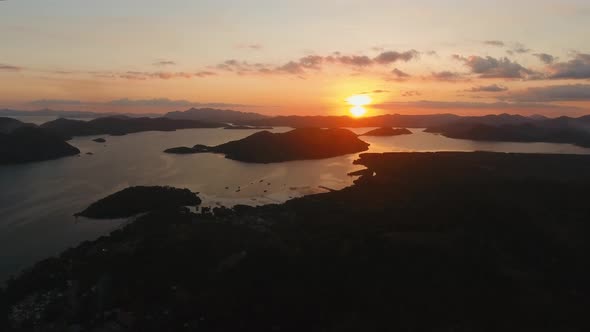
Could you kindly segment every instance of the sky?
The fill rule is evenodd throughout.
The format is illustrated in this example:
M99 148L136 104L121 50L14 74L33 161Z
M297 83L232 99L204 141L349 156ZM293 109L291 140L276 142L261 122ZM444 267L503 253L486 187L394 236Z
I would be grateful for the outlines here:
M537 114L552 116L590 114L590 3L586 0L555 1L541 0L482 1L470 0L416 0L410 1L378 0L213 0L0 0L0 108L31 110L42 108L114 112L159 113L196 107L209 107L257 112L272 115L347 115L351 106L345 100L352 95L365 94L373 98L366 115L449 113L475 115L498 113Z

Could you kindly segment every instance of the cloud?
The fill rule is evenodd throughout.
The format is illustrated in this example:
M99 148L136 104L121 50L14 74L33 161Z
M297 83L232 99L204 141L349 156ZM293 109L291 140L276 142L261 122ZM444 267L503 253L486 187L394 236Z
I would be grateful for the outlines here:
M328 62L333 63L339 63L341 64L355 66L360 67L364 67L369 66L374 64L373 60L369 57L367 56L353 55L351 56L338 56L334 57L330 56L325 58Z
M184 100L173 100L165 98L145 99L135 99L124 98L102 102L56 99L44 99L32 101L27 104L38 107L49 107L72 106L99 106L122 107L166 107L170 108L191 107L229 108L257 107L254 105L236 104L228 103L221 103L217 102L211 103L196 102Z
M210 71L200 71L193 74L193 76L197 77L201 77L216 76L217 74L217 73Z
M481 86L477 86L467 90L464 91L468 92L503 92L508 90L508 88L507 87L495 84L491 84L493 85Z
M411 77L411 75L398 69L399 68L394 68L391 72L392 74L398 78L402 78L403 79Z
M477 74L481 78L505 78L510 79L535 77L538 73L524 67L518 63L511 60L505 57L497 59L490 56L483 57L479 56L473 56L465 57L458 55L454 55L453 58L462 62L465 66L469 67L472 73Z
M438 72L432 72L430 76L425 78L437 81L452 82L462 81L466 80L466 79L462 73L460 73L449 71L442 71Z
M500 47L504 47L505 45L506 44L502 41L498 40L487 40L482 42L484 43L484 44L492 46Z
M413 90L409 90L407 91L402 91L401 94L402 97L408 97L421 96L421 93L419 91Z
M590 54L576 53L573 59L566 62L560 62L551 64L548 68L549 72L549 79L590 79Z
M168 60L160 60L153 63L154 66L169 66L176 65L176 62Z
M392 92L388 90L376 89L377 90L368 91L367 93L367 91L359 93L358 93L359 95L368 94L377 94L388 93Z
M33 106L47 107L53 105L80 105L83 103L82 102L78 100L56 99L42 99L38 100L35 100L28 103L29 104Z
M571 85L561 85L529 88L522 91L513 93L507 96L502 97L503 100L508 100L522 102L540 102L563 101L590 101L590 84L575 84Z
M374 61L379 64L388 64L396 62L401 61L407 62L418 57L419 53L415 50L410 50L405 52L399 53L401 52L391 51L383 52L376 57Z
M0 72L2 71L13 72L20 71L24 68L20 67L11 65L3 64L0 63Z
M126 71L128 72L117 74L119 78L131 80L138 80L161 79L166 80L180 78L188 79L197 77L199 78L216 75L216 73L209 71L201 71L193 73L189 72L166 72L162 71L158 72L150 72L130 71Z
M304 74L305 72L301 64L300 63L291 61L281 66L276 68L275 71L280 72L285 72L291 74L298 74L296 75Z
M521 43L515 43L512 48L512 49L507 51L507 53L511 55L516 54L521 54L528 53L532 50L527 48L526 47L526 46Z
M577 107L557 105L545 103L525 102L507 102L503 101L490 103L480 102L446 101L436 101L422 100L420 101L398 102L389 102L372 105L372 107L385 110L416 109L452 112L459 110L486 111L498 111L502 112L511 111L529 111L531 112L543 110L548 111L570 111L581 110Z
M242 49L256 50L260 50L264 47L260 44L256 43L257 44L241 44L236 47Z
M555 57L549 54L545 53L536 53L532 55L536 57L545 64L552 64L556 59Z
M233 59L227 60L215 66L216 69L220 70L233 72L241 75L252 74L288 74L300 76L305 74L309 71L321 71L325 65L338 65L352 67L357 69L376 65L385 66L397 62L407 62L419 57L419 52L415 50L409 50L404 52L390 51L382 52L373 58L366 55L344 55L339 52L334 52L329 55L310 55L294 60L288 61L282 65L278 65L255 63ZM400 75L403 72L399 71Z

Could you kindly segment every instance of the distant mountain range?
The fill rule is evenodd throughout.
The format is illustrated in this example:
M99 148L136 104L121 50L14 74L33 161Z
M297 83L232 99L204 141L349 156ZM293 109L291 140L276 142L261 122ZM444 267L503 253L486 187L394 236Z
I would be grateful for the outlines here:
M32 111L0 110L0 116L21 116L25 115L52 116L75 118L98 118L88 123L84 121L58 120L40 126L66 139L73 136L100 134L122 134L150 130L171 130L184 128L221 127L230 124L238 128L245 126L261 127L324 128L394 127L413 128L425 128L428 132L441 134L451 138L497 141L570 143L585 147L590 147L590 115L575 118L563 116L556 118L549 118L539 115L526 116L506 114L479 116L461 116L453 114L410 115L390 114L356 119L348 116L268 116L256 113L206 108L200 109L192 108L185 111L170 112L163 117L138 117L137 113L131 118L122 114L73 111L57 111L48 109ZM0 125L0 133L22 125L5 119Z
M53 116L57 117L78 118L94 118L114 116L118 116L120 115L132 117L158 117L162 116L161 114L149 113L144 113L140 114L132 113L99 112L79 111L68 111L60 110L44 109L28 111L9 109L0 109L0 117L29 116Z
M123 116L115 116L94 119L89 121L66 119L61 118L53 121L47 122L38 127L68 140L74 136L107 135L123 135L133 133L148 131L172 131L180 129L205 128L220 128L225 126L225 124L205 121L172 119L163 117L157 118L142 117L140 118L134 118Z
M248 112L242 112L230 110L224 110L208 108L202 108L200 109L192 108L186 111L180 111L170 112L165 115L165 117L174 119L193 120L230 123L248 123L253 121L257 121L269 118L269 117L261 114Z

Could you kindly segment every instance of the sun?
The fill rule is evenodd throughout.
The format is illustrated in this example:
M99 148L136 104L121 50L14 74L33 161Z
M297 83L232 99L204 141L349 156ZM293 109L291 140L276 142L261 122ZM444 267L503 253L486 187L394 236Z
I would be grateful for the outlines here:
M351 105L356 106L358 107L370 104L372 102L372 98L370 96L366 95L354 95L349 97L345 100Z
M350 109L350 113L355 117L361 117L365 115L367 111L363 106L370 104L372 102L372 98L370 96L366 95L355 95L351 96L346 99L347 103L354 106Z
M366 114L367 110L364 107L360 106L355 106L350 109L350 113L355 117L361 117Z

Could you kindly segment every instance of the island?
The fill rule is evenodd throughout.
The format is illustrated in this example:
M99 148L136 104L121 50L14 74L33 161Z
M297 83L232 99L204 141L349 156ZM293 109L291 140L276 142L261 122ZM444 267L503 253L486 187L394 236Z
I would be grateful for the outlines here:
M395 129L391 127L382 127L370 131L358 136L391 136L408 135L413 133L409 130L405 128L395 128Z
M273 128L274 127L264 126L256 126L236 125L230 125L232 126L228 126L224 127L224 129L229 130L272 130Z
M437 126L427 128L425 132L440 134L446 137L460 139L467 139L479 141L529 142L566 143L588 148L590 147L590 117L571 118L565 117L560 118L532 120L523 121L516 123L508 123L485 121L481 118L469 119Z
M356 134L346 129L299 128L285 133L272 133L268 131L258 132L240 140L230 142L212 147L197 145L192 148L184 147L179 147L166 150L167 153L200 153L209 152L225 154L226 158L251 163L271 163L298 160L320 159L334 157L347 154L356 153L368 150L369 144L359 139Z
M75 214L76 218L80 216L95 219L110 219L131 217L141 213L169 208L174 208L182 206L198 206L201 201L197 194L187 189L180 189L169 187L153 186L149 187L145 186L136 186L127 188L106 197L94 203L81 212Z
M590 185L590 156L458 152L454 153L413 153L361 154L356 163L367 168L353 186L341 190L302 197L282 203L255 207L239 205L233 208L217 207L196 213L184 208L182 198L172 206L146 213L106 236L81 244L58 255L42 261L8 282L0 292L0 331L312 331L578 331L587 324L590 236L587 189ZM121 211L110 210L112 215L129 215L127 204L120 204Z
M25 123L15 119L6 117L0 117L0 134L7 134L19 128L24 127L35 127L35 125L30 123Z
M102 138L97 138L92 140L95 142L100 143L105 143L106 141L106 139Z
M177 147L171 148L164 150L165 153L172 154L194 154L198 153L215 152L210 147L203 145L198 144L192 147Z
M203 128L221 128L227 126L222 123L209 122L196 120L189 120L171 119L163 117L157 118L142 117L140 118L133 118L125 116L109 116L95 119L88 121L66 119L62 118L42 124L40 127L45 129L68 140L76 136L105 135L105 134L117 136L133 133L148 131L172 131L180 129Z
M62 138L44 130L33 126L20 126L8 133L0 133L0 164L12 164L41 161L55 159L68 156L78 155L80 150L64 141Z

